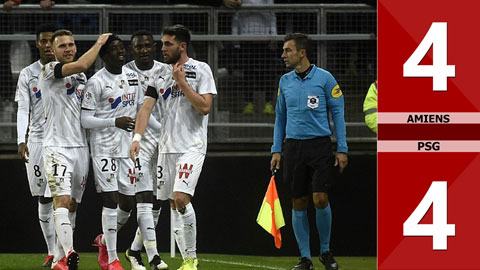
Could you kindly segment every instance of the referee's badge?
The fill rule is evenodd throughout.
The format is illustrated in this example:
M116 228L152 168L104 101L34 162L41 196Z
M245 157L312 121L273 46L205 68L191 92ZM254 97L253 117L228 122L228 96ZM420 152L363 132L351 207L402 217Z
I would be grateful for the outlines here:
M331 96L334 98L338 98L342 96L343 93L342 92L338 84L334 86L331 92Z
M312 109L314 109L318 108L319 104L319 96L313 95L308 95L307 100L307 106Z

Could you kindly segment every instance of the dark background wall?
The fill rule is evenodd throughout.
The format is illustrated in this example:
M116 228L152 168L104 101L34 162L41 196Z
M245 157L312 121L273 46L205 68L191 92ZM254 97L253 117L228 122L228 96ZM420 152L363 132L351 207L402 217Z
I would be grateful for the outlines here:
M198 234L198 253L225 253L255 255L281 255L298 256L298 251L291 225L291 206L289 192L283 183L282 170L277 178L277 185L286 223L282 230L283 246L279 251L274 247L273 238L255 222L270 178L269 165L270 155L241 153L224 157L221 153L214 153L207 156L193 202L197 214ZM376 155L354 152L349 157L349 165L343 175L337 175L330 197L333 214L333 222L331 247L335 254L342 256L376 256ZM30 196L24 164L20 159L2 159L0 165L2 174L0 198L1 211L0 234L1 243L7 243L0 246L0 252L4 253L47 252L38 222L37 209L37 201ZM101 232L101 202L95 191L93 175L91 170L87 186L77 217L74 245L78 251L96 251L90 244L95 236ZM169 252L169 210L166 204L162 211L156 233L160 252ZM133 213L129 223L119 232L118 251L124 251L129 246L136 228L136 213ZM313 206L309 210L312 239L311 243L312 255L319 254L318 236L316 232Z

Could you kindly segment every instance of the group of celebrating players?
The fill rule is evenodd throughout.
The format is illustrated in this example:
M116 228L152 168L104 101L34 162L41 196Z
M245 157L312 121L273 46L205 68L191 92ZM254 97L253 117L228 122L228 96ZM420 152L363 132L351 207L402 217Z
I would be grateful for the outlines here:
M133 270L145 270L140 253L144 246L151 269L167 269L168 265L158 255L155 229L161 209L161 201L170 200L175 239L184 260L179 270L197 269L195 212L190 200L194 193L206 154L208 116L216 89L211 69L207 64L188 57L187 48L190 44L189 30L180 24L163 28L162 43L163 64L155 60L156 43L151 33L144 30L138 31L131 36L131 50L135 60L125 64L126 52L124 43L119 37L110 33L100 35L95 44L75 61L77 50L72 33L67 30L57 30L54 25L45 24L38 27L36 45L40 54L40 59L22 70L19 77L15 99L18 103L17 125L19 152L25 162L31 193L39 198L39 220L48 248L48 254L44 266L57 270L78 270L79 254L72 248L77 206L81 201L85 187L91 155L96 189L102 200L102 233L95 238L94 245L99 247L98 263L102 270L123 270L116 251L117 233L129 219L132 209L136 206L138 227L132 243L126 254ZM96 60L98 54L105 65L88 80L84 73Z

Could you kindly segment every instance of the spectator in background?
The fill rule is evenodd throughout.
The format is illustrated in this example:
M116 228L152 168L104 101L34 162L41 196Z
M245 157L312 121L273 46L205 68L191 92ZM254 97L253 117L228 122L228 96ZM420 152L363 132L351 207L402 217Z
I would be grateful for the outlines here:
M365 117L365 122L371 131L372 130L376 135L377 133L377 81L373 82L375 83L372 83L369 89L365 98L363 106L363 110Z
M271 63L276 60L276 42L264 41L249 41L240 43L234 46L239 50L237 60L244 73L246 83L245 88L245 102L247 103L243 110L243 114L252 114L255 112L254 97L254 91L265 91L265 104L263 108L263 113L273 115L274 111L272 103L273 95L276 91L275 82L275 74L270 67ZM260 35L264 36L277 35L276 18L273 11L253 11L249 12L237 12L232 19L232 35ZM257 5L264 4L274 4L274 0L243 0L241 4L253 4Z

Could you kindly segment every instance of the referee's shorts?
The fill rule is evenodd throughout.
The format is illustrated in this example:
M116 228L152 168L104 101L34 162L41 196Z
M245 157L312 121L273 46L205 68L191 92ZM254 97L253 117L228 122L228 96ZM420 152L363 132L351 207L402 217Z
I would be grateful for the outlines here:
M334 157L330 137L319 137L312 139L301 140L291 139L286 139L284 150L284 182L290 186L293 198L298 198L306 196L311 192L328 192L332 182L333 176Z

